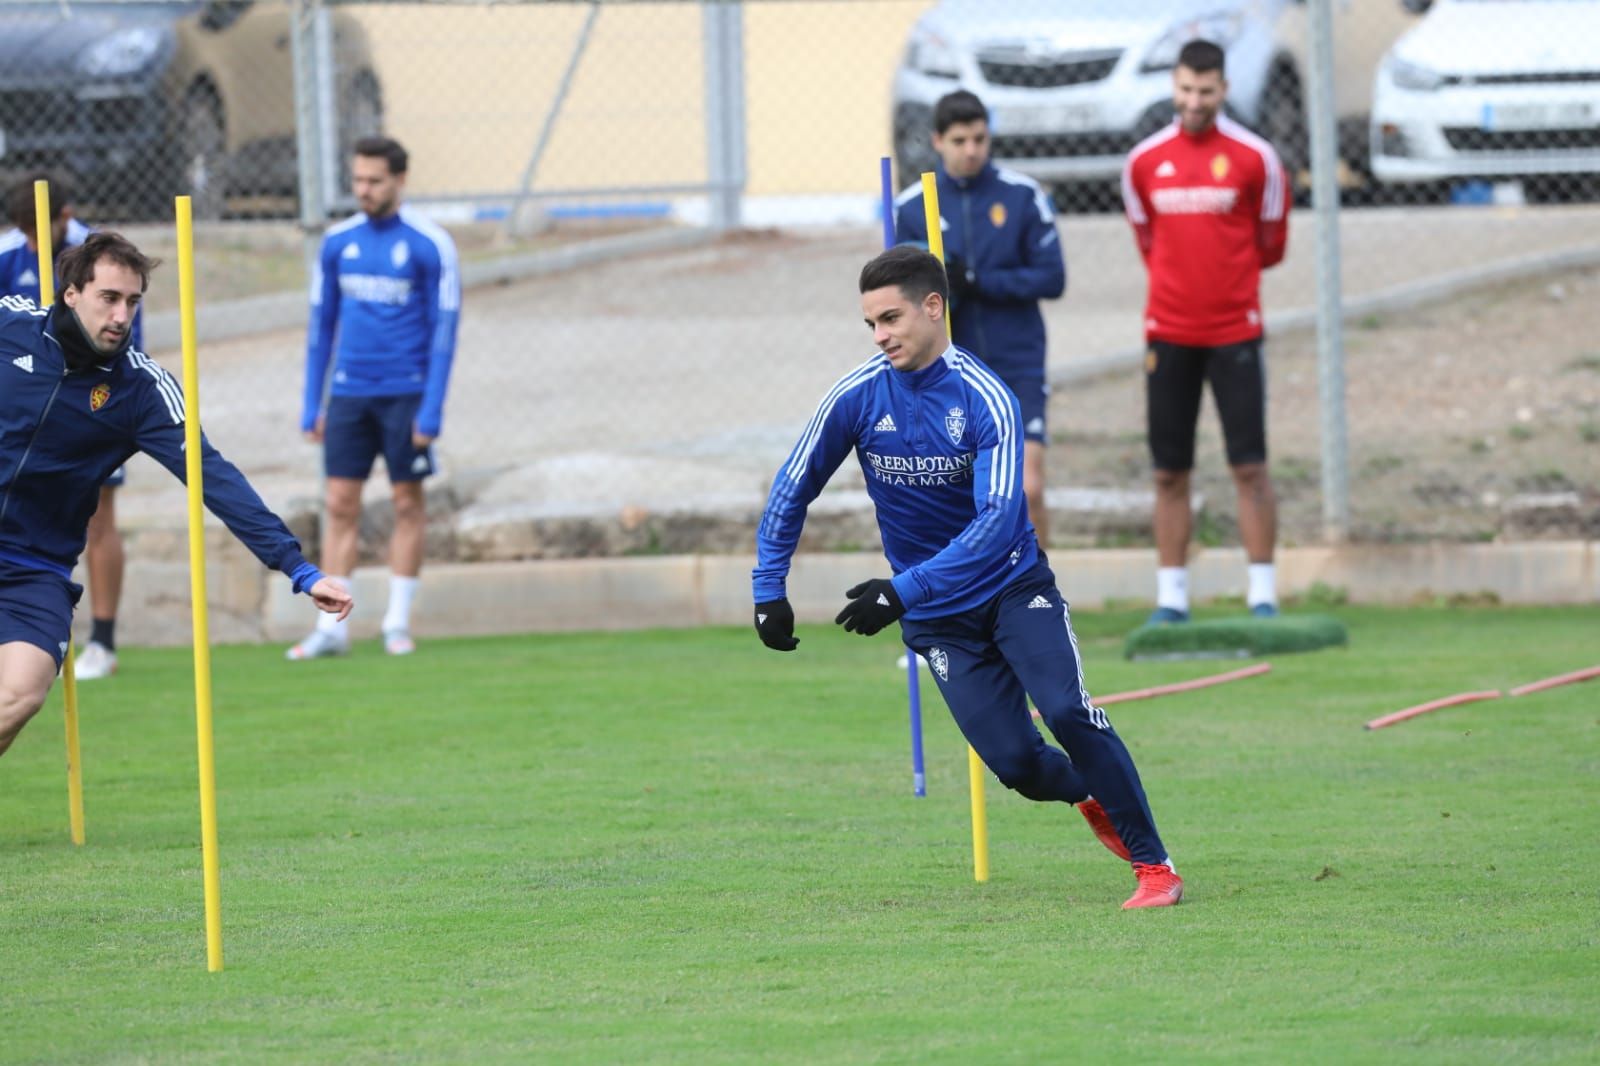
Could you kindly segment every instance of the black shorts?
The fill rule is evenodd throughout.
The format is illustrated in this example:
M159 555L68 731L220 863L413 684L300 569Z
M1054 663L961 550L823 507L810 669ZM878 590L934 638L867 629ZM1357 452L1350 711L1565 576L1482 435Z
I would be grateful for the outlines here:
M324 420L324 444L325 472L328 477L364 480L369 476L376 457L383 454L391 483L418 481L434 473L432 447L417 449L413 441L413 425L423 397L416 395L354 397L334 396L330 398Z
M1193 468L1196 430L1204 382L1209 381L1223 431L1228 464L1234 466L1266 462L1266 383L1261 337L1220 347L1193 347L1152 340L1146 358L1147 435L1155 469L1184 472Z

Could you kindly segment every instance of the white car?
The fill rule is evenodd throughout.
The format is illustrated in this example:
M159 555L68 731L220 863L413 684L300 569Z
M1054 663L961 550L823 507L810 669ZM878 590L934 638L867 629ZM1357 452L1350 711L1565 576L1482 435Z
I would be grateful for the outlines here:
M1049 184L1115 181L1128 151L1140 140L1173 120L1171 73L1180 47L1195 37L1208 38L1226 49L1230 112L1271 140L1292 172L1300 173L1307 158L1303 104L1308 11L1301 0L943 0L928 10L912 29L893 87L893 137L901 187L935 164L930 142L932 108L939 97L961 87L975 92L990 110L994 160ZM1341 120L1341 153L1354 170L1364 170L1372 73L1384 51L1413 20L1397 0L1340 0L1334 5L1337 109Z
M1429 8L1425 18L1393 46L1376 76L1371 131L1372 170L1383 183L1435 183L1449 180L1600 175L1600 0L1438 0L1432 4L1411 0L1416 6Z

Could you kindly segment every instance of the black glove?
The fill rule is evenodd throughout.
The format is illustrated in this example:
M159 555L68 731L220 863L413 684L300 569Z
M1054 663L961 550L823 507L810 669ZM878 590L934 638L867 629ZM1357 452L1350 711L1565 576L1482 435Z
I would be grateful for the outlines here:
M800 641L793 636L794 618L792 608L786 597L756 604L754 610L754 623L760 639L768 648L785 652L794 650Z
M948 256L946 264L946 270L952 303L956 304L981 299L981 294L976 271L957 256Z
M875 579L861 583L846 591L846 595L850 601L836 617L835 622L844 626L845 630L868 636L874 635L901 617L906 610L889 579Z

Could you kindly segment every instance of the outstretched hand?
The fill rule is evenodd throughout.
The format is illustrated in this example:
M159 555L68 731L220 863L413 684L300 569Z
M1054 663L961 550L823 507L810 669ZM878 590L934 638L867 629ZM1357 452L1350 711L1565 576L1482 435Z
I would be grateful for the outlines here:
M322 612L337 614L338 620L343 621L353 610L353 597L349 591L336 582L326 577L322 577L307 591Z
M836 617L835 622L850 631L866 636L874 635L904 615L906 608L889 579L874 579L859 584L846 591L849 601Z

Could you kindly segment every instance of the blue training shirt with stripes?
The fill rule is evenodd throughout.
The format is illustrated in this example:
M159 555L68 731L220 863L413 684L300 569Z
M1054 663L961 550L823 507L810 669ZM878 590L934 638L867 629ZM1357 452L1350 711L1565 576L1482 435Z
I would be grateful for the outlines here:
M311 283L302 430L311 430L322 409L330 362L332 366L331 394L341 396L389 396L422 394L416 428L432 437L438 435L454 351L461 298L459 270L455 246L442 227L405 207L382 219L359 213L331 228L324 239Z
M881 352L845 375L826 394L774 482L757 536L757 565L753 572L753 601L766 602L786 596L786 578L808 506L851 450L855 449L875 508L885 554L894 573L893 584L913 620L960 613L985 603L1039 558L1022 488L1023 438L1018 400L990 369L965 350L952 346L929 365L917 371L895 371Z

